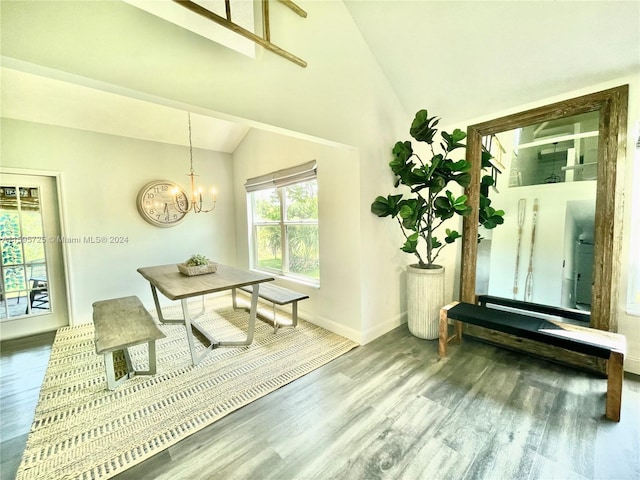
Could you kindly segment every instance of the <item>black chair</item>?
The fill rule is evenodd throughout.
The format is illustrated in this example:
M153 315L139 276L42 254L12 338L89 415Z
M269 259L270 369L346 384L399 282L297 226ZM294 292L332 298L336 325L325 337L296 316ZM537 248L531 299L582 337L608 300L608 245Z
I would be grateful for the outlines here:
M49 305L48 282L46 272L46 263L31 263L31 272L29 280L31 282L31 286L29 294L29 305L24 313L29 313L29 310L40 309L49 310Z

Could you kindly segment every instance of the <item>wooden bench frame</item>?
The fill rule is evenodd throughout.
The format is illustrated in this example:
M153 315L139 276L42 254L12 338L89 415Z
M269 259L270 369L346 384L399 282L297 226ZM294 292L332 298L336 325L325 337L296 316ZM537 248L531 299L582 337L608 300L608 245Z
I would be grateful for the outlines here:
M445 357L447 344L453 340L462 341L462 322L546 343L570 350L607 359L607 388L605 417L620 422L620 416L624 370L623 370L624 356L626 352L626 341L623 335L551 320L539 319L533 316L510 312L467 303L453 302L440 309L439 328L439 357ZM449 336L449 319L454 320L454 334ZM546 328L532 328L538 322ZM514 324L506 323L505 319L513 320ZM487 317L495 317L495 321ZM517 321L523 326L517 326ZM463 307L456 310L459 305Z
M292 327L295 328L298 322L298 312L297 305L298 301L309 298L309 296L292 290L269 283L262 283L259 289L259 297L271 303L273 309L272 318L268 318L258 312L258 316L266 319L272 321L274 329L274 333L277 333L278 328L286 325L282 325L277 322L276 309L276 305L280 306L292 304ZM237 302L236 289L232 289L232 300L234 309L238 309ZM241 290L250 294L253 292L253 288L250 284L249 286L237 287Z
M104 356L107 384L108 390L113 390L125 381L135 375L154 375L156 371L156 340L164 338L165 334L159 329L150 313L146 310L137 296L130 296L99 301L93 303L93 318L95 329L95 341L96 353ZM143 343L148 343L148 351L149 369L144 371L133 369L128 348ZM124 352L127 370L123 376L116 380L113 358L113 353L120 350Z

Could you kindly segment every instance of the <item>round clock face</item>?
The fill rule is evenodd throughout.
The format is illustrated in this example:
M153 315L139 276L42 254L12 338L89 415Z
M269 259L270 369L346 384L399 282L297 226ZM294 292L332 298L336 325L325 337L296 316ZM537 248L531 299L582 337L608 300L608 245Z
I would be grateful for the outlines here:
M169 227L179 224L185 217L188 210L188 200L185 193L179 186L172 182L163 180L156 180L145 185L140 191L137 198L137 208L142 217L148 222L155 226L162 227Z

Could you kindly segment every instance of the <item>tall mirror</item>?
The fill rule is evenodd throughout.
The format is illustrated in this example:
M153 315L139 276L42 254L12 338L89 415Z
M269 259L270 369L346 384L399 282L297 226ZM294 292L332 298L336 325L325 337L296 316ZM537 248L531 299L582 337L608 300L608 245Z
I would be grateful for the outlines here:
M480 227L481 240L478 246L476 273L476 293L574 310L588 313L591 308L591 293L595 231L595 215L598 151L599 110L537 123L483 137L483 146L492 156L494 185L490 190L492 205L505 210L504 223L498 228L488 230ZM589 315L580 316L588 321Z
M464 219L460 300L472 303L482 294L569 309L590 312L589 326L615 332L618 271L617 260L620 250L620 216L622 183L618 181L617 165L625 155L628 89L626 85L469 126L467 133L467 159L472 165L472 181L466 192L471 206L478 206L481 179L487 172L481 171L483 150L490 150L494 158L492 174L496 180L496 189L490 191L492 206L505 211L504 224L487 231L478 228L478 209Z

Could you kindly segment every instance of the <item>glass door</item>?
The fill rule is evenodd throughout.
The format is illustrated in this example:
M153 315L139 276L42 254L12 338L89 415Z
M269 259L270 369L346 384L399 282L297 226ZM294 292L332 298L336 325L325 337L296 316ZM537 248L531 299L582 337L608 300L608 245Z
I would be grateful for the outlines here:
M55 178L26 175L4 175L0 176L0 326L3 339L51 330L68 323L61 243L55 185Z

